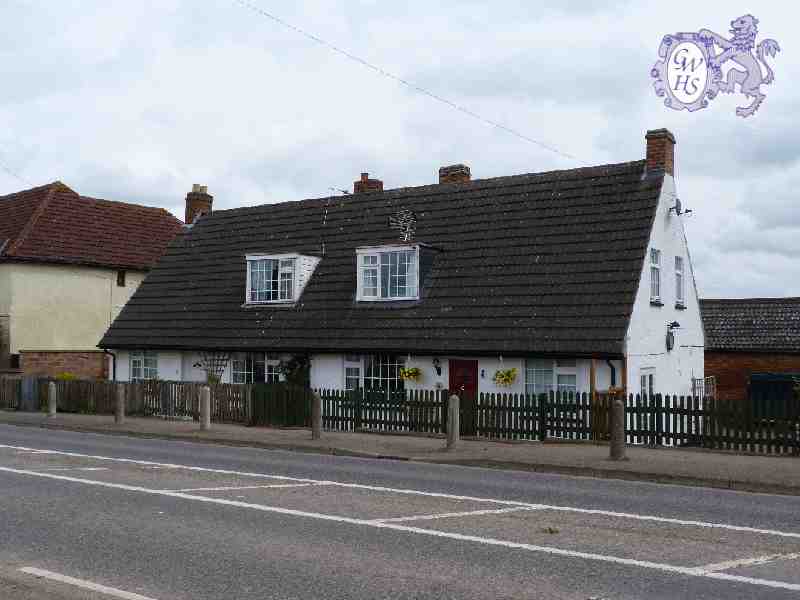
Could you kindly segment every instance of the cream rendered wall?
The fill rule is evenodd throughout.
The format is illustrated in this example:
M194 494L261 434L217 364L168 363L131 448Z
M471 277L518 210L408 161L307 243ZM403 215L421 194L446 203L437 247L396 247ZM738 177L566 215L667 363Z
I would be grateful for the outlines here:
M6 296L10 294L8 309L11 319L11 352L16 353L20 350L96 350L100 339L144 278L144 272L126 271L126 287L117 287L117 270L86 267L19 263L7 263L0 266L0 285L7 288Z
M11 277L12 265L8 263L0 264L0 317L7 316L10 314L11 300Z
M678 216L668 210L675 204L676 191L674 177L666 175L643 268L626 339L627 373L628 393L638 393L640 388L640 377L643 369L654 369L656 392L664 394L691 394L691 379L704 377L704 335L693 271L682 221L686 216ZM661 299L664 305L660 307L650 305L650 248L661 249ZM686 310L676 309L676 290L674 264L674 256L684 257L684 290ZM675 330L675 346L671 352L667 352L665 341L668 323L679 322L681 327Z

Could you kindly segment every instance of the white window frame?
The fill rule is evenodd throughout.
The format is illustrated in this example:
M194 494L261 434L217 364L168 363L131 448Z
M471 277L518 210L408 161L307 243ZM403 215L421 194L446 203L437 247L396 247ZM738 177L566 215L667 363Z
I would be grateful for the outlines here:
M562 391L571 391L578 393L579 384L578 373L578 359L561 359L539 358L533 357L525 360L525 394L538 395L542 393L546 393ZM549 373L551 377L550 383L543 384L550 389L536 391L536 384L530 380L530 376L535 376L536 372L543 373ZM559 376L570 376L575 378L575 386L569 385L569 387L575 389L562 390L563 384L559 384ZM533 392L527 391L533 386Z
M346 391L350 391L356 388L348 387L348 379L354 379L352 375L348 376L348 370L357 370L357 384L357 389L363 389L363 361L361 357L356 355L344 355L343 378L343 389Z
M153 351L143 351L134 351L130 353L129 361L130 375L130 381L135 382L158 379L158 353ZM148 360L155 361L155 366L147 366ZM138 371L142 372L138 377L134 374ZM139 366L136 366L137 361L141 363Z
M650 259L650 298L651 302L661 302L661 251L655 248L651 248L649 253Z
M640 394L641 398L653 396L657 395L656 380L656 371L654 367L645 367L640 369ZM653 393L651 395L650 393L651 388Z
M677 256L675 258L675 272L676 294L676 304L683 307L685 304L685 289L684 266L684 261L683 257Z
M408 246L399 245L395 246L364 247L356 249L357 271L357 300L373 302L415 300L419 300L419 246ZM382 264L381 255L388 254L397 252L413 252L413 263L406 275L407 288L413 288L413 295L399 296L388 296L388 290L386 298L381 296L382 286L381 268ZM364 279L366 271L376 270L376 295L365 295ZM365 257L369 257L373 264L365 264Z
M244 352L234 354L231 358L231 383L236 384L264 383L261 381L257 380L255 376L256 370L256 363L265 363L265 355L262 353L255 353Z
M361 388L368 391L383 390L387 393L387 398L393 392L401 391L405 389L405 385L404 380L399 377L399 370L405 366L405 357L398 355L385 355L381 354L362 357L362 367L360 375ZM377 377L367 375L367 363L374 360L379 366ZM383 381L393 381L394 389L391 389L391 383L385 388L371 386L376 382L381 382ZM389 377L390 373L395 373L396 377Z
M299 294L299 283L300 255L296 254L273 254L271 255L246 255L246 277L245 300L245 304L291 304L297 301ZM264 300L253 300L251 292L252 274L252 264L258 262L267 260L279 261L278 276L278 299ZM291 283L289 287L290 297L287 298L283 297L283 277L285 268L281 262L292 260Z

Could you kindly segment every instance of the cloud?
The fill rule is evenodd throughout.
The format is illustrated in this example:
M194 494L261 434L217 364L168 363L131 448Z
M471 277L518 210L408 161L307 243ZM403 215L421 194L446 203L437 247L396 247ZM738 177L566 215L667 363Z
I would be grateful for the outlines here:
M476 178L577 166L573 162L450 108L232 2L204 3L176 0L36 3L8 0L3 9L4 22L14 23L0 40L0 162L36 184L61 179L82 194L166 207L182 217L184 197L193 183L208 184L216 209L329 195L331 187L349 189L362 170L384 180L387 188L434 183L439 165L469 163ZM666 110L653 92L649 73L663 34L707 27L724 33L735 12L724 2L647 3L569 0L544 6L528 3L463 1L390 3L368 0L343 4L332 0L306 0L284 4L252 2L354 54L436 94L592 164L643 158L645 130L664 126L676 133L678 188L684 203L696 211L686 223L700 292L724 296L798 293L800 221L794 190L800 189L800 126L796 118L800 89L791 84L800 76L800 55L791 47L798 9L784 4L758 8L762 36L776 38L784 49L772 63L777 77L758 116L745 121L733 115L742 95L719 97L709 109L690 114ZM18 190L23 185L0 170L0 194Z

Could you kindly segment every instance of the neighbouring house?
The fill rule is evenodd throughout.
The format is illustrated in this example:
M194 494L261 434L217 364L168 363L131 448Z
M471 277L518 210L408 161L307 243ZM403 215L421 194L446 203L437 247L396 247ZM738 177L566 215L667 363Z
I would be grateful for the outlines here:
M749 385L754 377L761 383L769 380L768 374L794 374L800 376L800 298L755 298L751 299L701 299L701 310L706 336L705 371L706 376L713 378L716 389L716 396L724 400L742 400L747 397Z
M645 160L558 171L474 180L465 164L439 168L439 184L384 190L382 182L363 173L352 194L220 211L204 216L165 254L99 343L117 355L117 378L124 381L154 378L195 381L219 377L226 382L276 381L306 369L311 387L330 389L443 389L488 392L592 391L624 386L632 392L690 393L694 380L703 379L703 334L694 279L674 178L674 136L664 129L648 132Z
M55 375L66 372L81 377L101 378L106 376L108 361L96 344L152 266L183 227L182 222L163 209L85 197L60 182L50 184L0 197L0 370L16 369L28 374Z

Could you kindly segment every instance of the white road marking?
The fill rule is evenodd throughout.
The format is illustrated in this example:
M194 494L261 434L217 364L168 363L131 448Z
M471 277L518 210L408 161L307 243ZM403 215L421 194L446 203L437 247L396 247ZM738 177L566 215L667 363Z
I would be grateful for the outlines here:
M779 561L800 559L800 553L791 553L787 554L776 554L728 561L701 566L700 569L706 572L716 572L729 570L741 567L762 565L772 562Z
M370 521L374 523L389 523L449 518L453 518L469 516L494 515L521 511L534 510L527 507L520 506L500 509L493 509L445 513L422 515L417 515L402 517L375 519Z
M43 468L37 468L37 470L44 471L104 471L111 470L107 467L45 467Z
M102 585L33 567L25 567L18 570L21 572L31 575L70 585L95 592L97 592L125 600L155 600L155 599L138 594Z
M185 492L206 491L229 491L255 489L285 488L304 487L312 486L318 484L306 483L299 483L297 484L272 484L264 485L242 486L218 487L184 488L186 489L168 490L164 490L167 491Z
M564 557L605 562L649 569L681 575L747 583L767 587L800 591L800 584L736 576L718 572L708 572L696 567L686 567L612 556L523 543L471 535L413 527L395 523L386 523L349 517L304 511L219 498L208 497L101 481L6 467L0 467L0 471L121 490L177 498L194 501L314 519L405 532L441 538L530 551Z
M142 460L93 455L62 451L45 450L45 452L67 456L131 464L148 465L199 472L232 475L243 477L311 483L365 490L467 501L490 503L502 506L519 506L537 510L547 510L603 516L684 526L718 529L796 539L800 539L800 532L793 532L733 525L729 524L698 521L648 515L564 506L529 503L517 501L477 497L371 485L275 475L166 463L160 463ZM0 444L0 448L20 450L37 450L32 448Z

